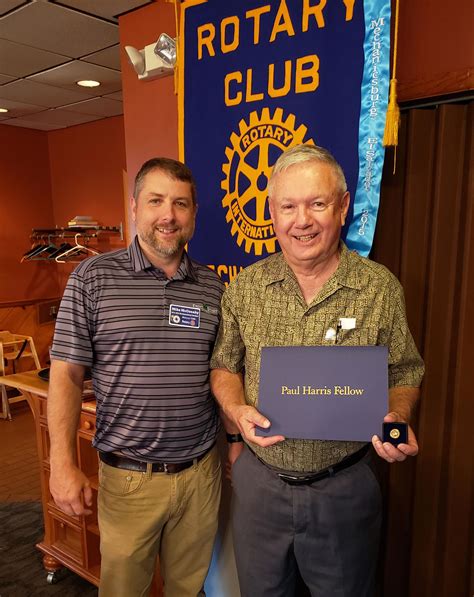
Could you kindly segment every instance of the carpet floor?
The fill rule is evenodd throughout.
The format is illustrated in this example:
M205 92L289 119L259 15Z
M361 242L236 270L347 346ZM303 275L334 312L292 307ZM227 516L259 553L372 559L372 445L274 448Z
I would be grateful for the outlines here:
M97 588L69 570L63 569L60 579L56 584L51 585L46 582L46 573L42 564L42 554L34 546L43 538L43 517L41 504L37 502L2 502L0 506L0 597L46 597L58 595L65 597L97 597Z

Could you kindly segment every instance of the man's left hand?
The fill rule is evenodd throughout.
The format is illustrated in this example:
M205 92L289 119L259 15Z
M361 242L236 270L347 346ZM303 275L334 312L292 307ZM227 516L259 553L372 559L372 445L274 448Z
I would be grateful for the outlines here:
M396 446L387 442L383 443L377 435L374 435L372 439L372 443L378 455L389 463L400 462L405 460L409 456L415 456L418 452L418 444L414 433L410 426L408 426L408 443L401 443ZM384 418L384 422L406 422L395 412L389 412Z

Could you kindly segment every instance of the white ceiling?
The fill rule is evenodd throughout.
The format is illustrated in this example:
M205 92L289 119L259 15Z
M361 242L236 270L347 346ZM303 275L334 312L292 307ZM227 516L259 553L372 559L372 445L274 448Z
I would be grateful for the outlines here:
M0 124L44 130L53 130L121 114L122 104L119 44L118 16L152 2L154 0L0 0L0 108L7 108L9 112L0 114ZM82 88L75 83L83 79L100 80L101 86L94 88Z

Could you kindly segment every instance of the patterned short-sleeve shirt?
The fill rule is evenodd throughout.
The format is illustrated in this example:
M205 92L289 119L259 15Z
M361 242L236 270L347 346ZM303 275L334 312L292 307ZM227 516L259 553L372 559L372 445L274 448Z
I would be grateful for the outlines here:
M382 345L389 347L389 386L419 386L424 372L423 362L417 350L407 324L403 292L399 281L383 266L349 251L341 242L340 262L336 271L309 305L305 301L293 272L280 252L246 268L225 291L222 303L222 318L218 336L211 361L211 368L223 368L235 373L244 371L246 403L258 406L259 379L261 348L267 346L324 345L328 328L336 329L340 318L356 318L357 325L354 329L338 331L338 343L345 346ZM362 444L358 442L286 439L283 443L267 448L252 447L259 457L272 466L291 471L316 471L331 465L360 448Z

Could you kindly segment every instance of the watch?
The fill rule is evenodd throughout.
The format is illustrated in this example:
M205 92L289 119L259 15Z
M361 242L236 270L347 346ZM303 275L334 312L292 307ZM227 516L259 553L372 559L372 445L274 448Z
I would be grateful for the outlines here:
M243 442L243 439L241 434L239 433L234 434L226 433L227 442L230 443L236 443Z

